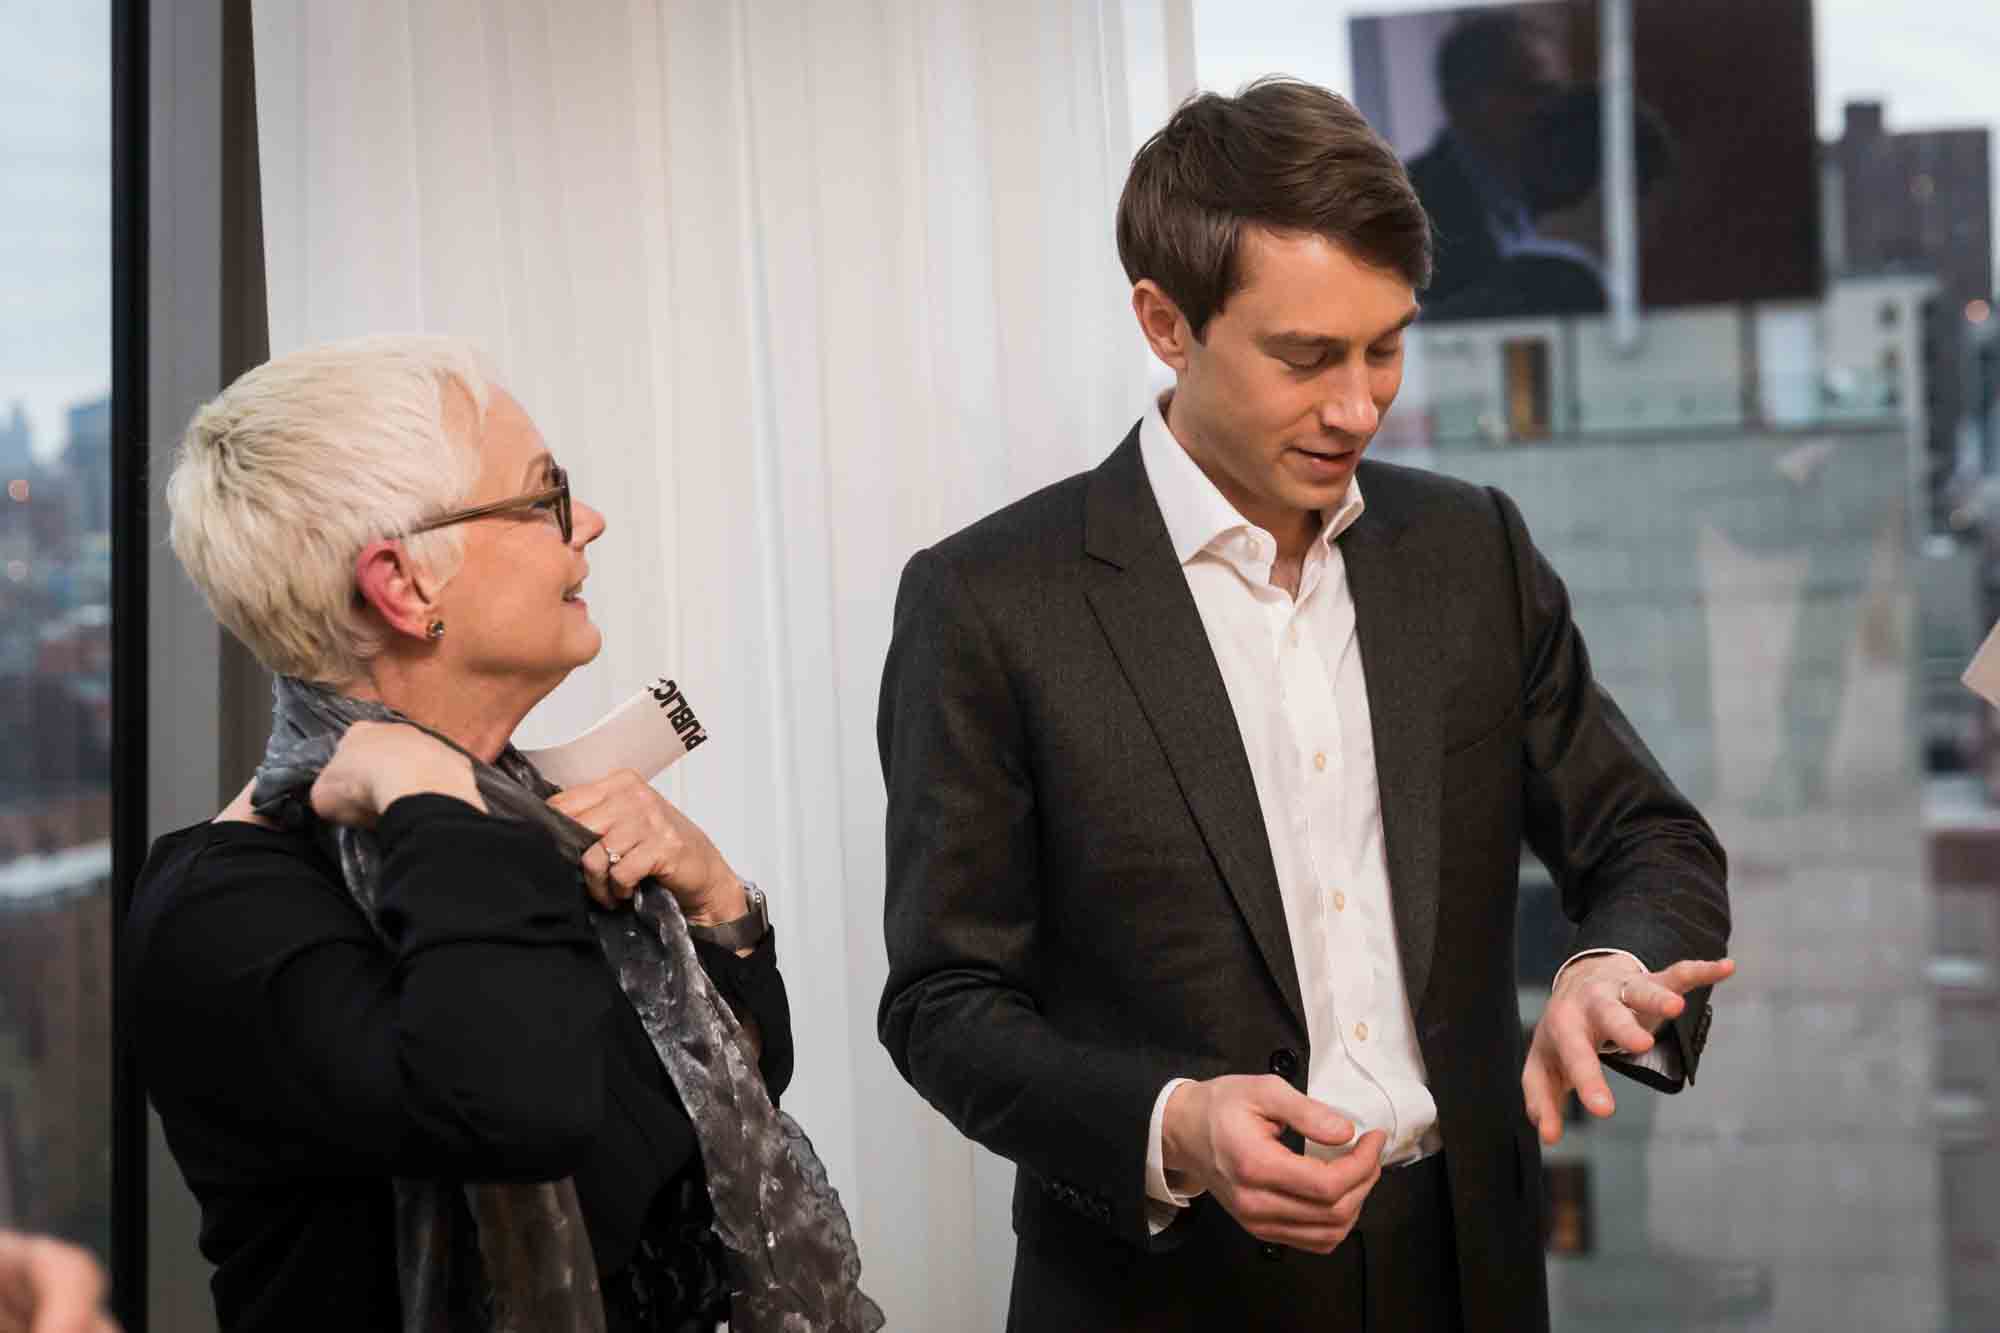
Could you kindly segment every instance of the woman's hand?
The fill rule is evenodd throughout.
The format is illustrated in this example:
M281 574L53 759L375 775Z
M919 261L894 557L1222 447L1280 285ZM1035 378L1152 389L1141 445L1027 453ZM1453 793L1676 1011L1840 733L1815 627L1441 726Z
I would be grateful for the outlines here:
M601 780L559 791L548 804L598 834L600 839L586 850L581 862L590 896L607 909L631 898L642 879L655 877L675 895L691 925L709 925L738 918L750 909L742 883L705 833L635 772L622 769Z
M313 784L310 795L313 810L324 820L348 827L371 827L400 796L431 793L452 796L485 811L468 758L415 727L398 723L358 722L346 731L330 760Z

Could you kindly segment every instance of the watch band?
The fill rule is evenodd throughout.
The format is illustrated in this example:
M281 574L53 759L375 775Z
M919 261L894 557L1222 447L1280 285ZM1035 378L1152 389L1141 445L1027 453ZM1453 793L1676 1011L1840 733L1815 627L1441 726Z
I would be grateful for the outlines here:
M745 880L744 885L749 905L746 913L732 920L710 926L688 924L688 931L691 939L736 951L750 948L761 942L768 930L768 920L765 896L755 884Z

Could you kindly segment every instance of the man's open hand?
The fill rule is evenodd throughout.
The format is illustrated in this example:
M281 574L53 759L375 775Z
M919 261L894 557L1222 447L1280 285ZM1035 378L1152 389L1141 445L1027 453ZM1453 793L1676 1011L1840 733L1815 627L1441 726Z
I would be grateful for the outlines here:
M1352 1231L1367 1196L1380 1175L1380 1158L1387 1134L1377 1129L1355 1140L1355 1125L1322 1103L1310 1099L1277 1076L1231 1076L1178 1086L1168 1099L1162 1133L1163 1163L1170 1179L1177 1176L1195 1191L1208 1191L1252 1236L1316 1253L1330 1253ZM1287 1127L1314 1142L1333 1147L1355 1144L1345 1156L1329 1161L1296 1154L1278 1140Z
M1582 958L1565 967L1535 1030L1521 1079L1527 1114L1545 1145L1558 1144L1563 1133L1562 1114L1566 1099L1573 1091L1592 1115L1602 1118L1612 1115L1616 1107L1599 1059L1608 1047L1639 1055L1652 1049L1659 1026L1681 1016L1688 992L1720 983L1735 972L1733 960L1679 962L1659 972L1648 972L1627 956L1605 955Z

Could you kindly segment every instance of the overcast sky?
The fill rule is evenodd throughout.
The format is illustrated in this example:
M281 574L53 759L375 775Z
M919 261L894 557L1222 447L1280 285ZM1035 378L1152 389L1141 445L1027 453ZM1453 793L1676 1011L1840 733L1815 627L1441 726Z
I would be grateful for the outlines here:
M61 446L62 408L107 388L110 337L108 4L84 0L0 0L0 49L7 63L0 93L0 413L25 400L43 454ZM1865 96L1883 100L1891 129L2000 125L2000 0L1817 0L1819 120L1822 136L1838 135L1844 102ZM1441 7L1398 0L1345 4L1337 0L1196 0L1197 68L1204 85L1229 89L1260 73L1285 72L1345 90L1351 85L1345 26L1349 15ZM155 21L170 21L171 6L156 6Z
M109 5L67 0L0 0L0 241L0 416L11 416L14 401L25 401L34 424L37 452L46 454L61 446L63 407L108 389L110 344Z

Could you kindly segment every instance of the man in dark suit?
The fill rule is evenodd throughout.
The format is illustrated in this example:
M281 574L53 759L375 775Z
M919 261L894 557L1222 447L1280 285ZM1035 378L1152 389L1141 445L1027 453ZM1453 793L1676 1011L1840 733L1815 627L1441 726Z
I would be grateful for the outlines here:
M1432 144L1409 162L1410 176L1436 231L1435 269L1425 298L1432 307L1485 280L1513 249L1536 234L1537 224L1529 181L1539 147L1535 134L1541 114L1566 88L1562 51L1555 35L1530 15L1504 8L1474 12L1457 23L1439 46L1435 66L1436 87L1448 122Z
M1598 89L1578 88L1553 99L1534 117L1520 196L1530 228L1513 234L1502 252L1486 257L1476 275L1462 264L1448 293L1443 278L1443 259L1425 296L1425 320L1528 318L1604 311L1607 298L1603 274L1602 105ZM1659 114L1641 100L1632 107L1636 194L1642 210L1657 200L1657 188L1674 164L1673 139ZM1435 200L1452 198L1450 188L1425 179L1422 159L1411 165L1412 181L1442 236L1447 224Z
M888 791L887 980L879 1032L904 1076L967 1135L1020 1165L1013 1205L1018 1241L1010 1329L1532 1330L1546 1325L1536 1133L1553 1143L1571 1090L1597 1115L1614 1109L1599 1058L1670 1089L1695 1071L1727 930L1722 850L1594 681L1562 587L1503 494L1360 458L1400 385L1403 337L1429 269L1429 227L1400 163L1345 101L1307 84L1268 81L1186 104L1134 159L1117 230L1140 328L1177 381L1102 465L1017 503L912 558L901 583L877 726ZM1523 837L1549 867L1581 931L1524 1060L1514 980L1515 896Z

